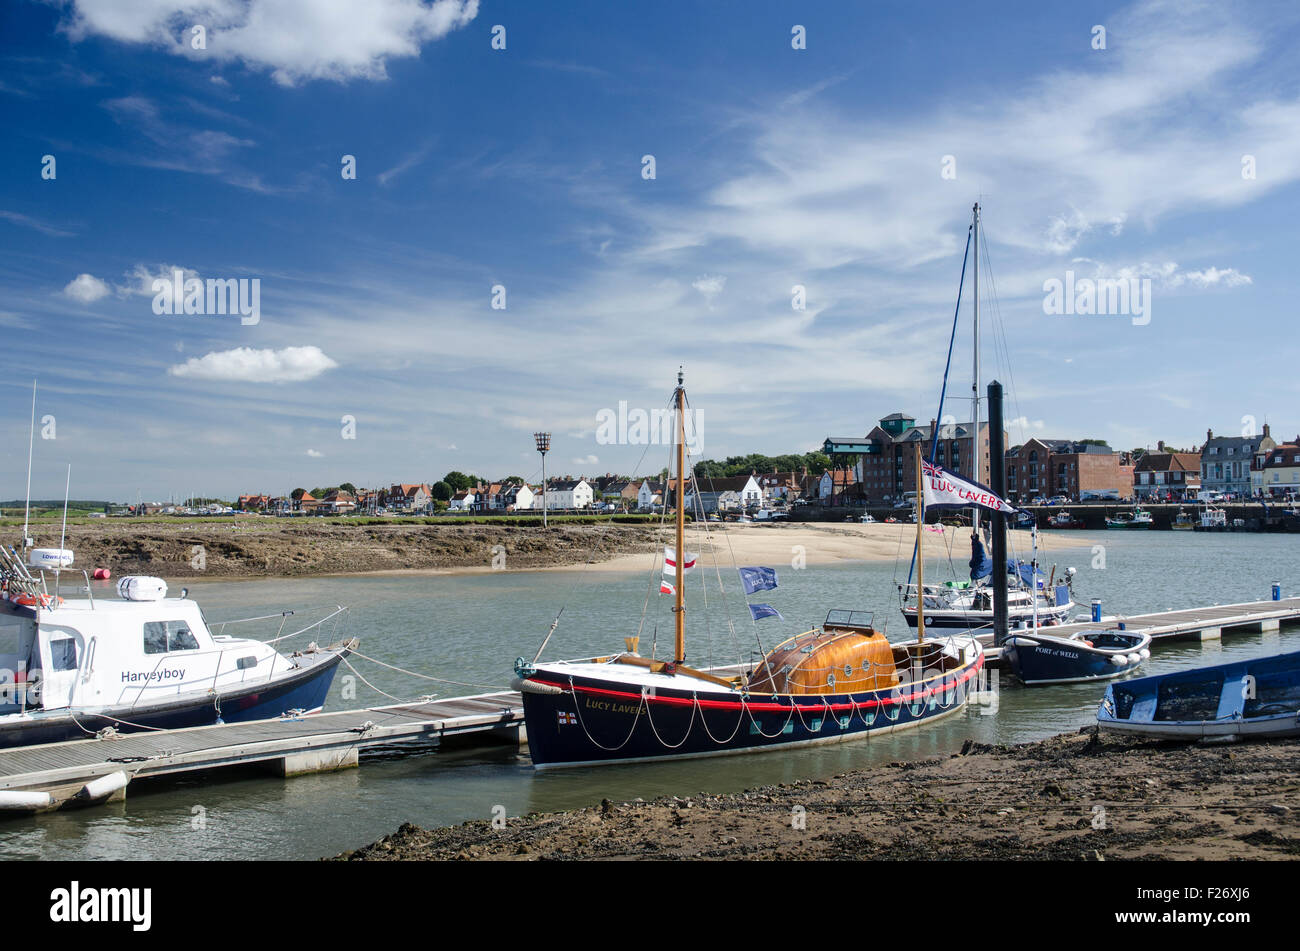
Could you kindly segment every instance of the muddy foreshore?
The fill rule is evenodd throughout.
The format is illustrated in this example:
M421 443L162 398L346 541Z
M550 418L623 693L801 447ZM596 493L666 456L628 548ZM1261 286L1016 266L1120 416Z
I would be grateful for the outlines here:
M173 578L233 578L288 577L408 570L490 571L495 557L503 557L506 569L527 569L568 566L656 549L666 538L657 525L616 523L552 525L548 528L507 524L350 524L311 519L246 519L198 524L109 519L69 526L66 547L75 550L78 567L108 567L116 577L135 573Z
M1010 748L971 744L949 758L897 763L820 780L750 789L741 793L613 802L574 811L507 819L501 830L482 820L430 831L408 824L375 843L335 857L340 860L609 860L613 859L886 860L969 859L1050 860L1282 860L1300 858L1300 783L1295 774L1300 740L1211 747L1130 739L1087 730Z
M643 556L672 543L672 528L655 522L556 522L545 528L508 522L457 523L452 521L374 523L317 519L240 518L167 520L101 519L69 524L65 546L74 550L78 568L109 568L115 577L139 573L173 579L239 579L410 571L474 572L497 569L530 570L597 564L610 569L643 570L650 564ZM709 527L708 539L694 534L689 545L709 564L712 557L730 568L736 558L758 563L789 563L795 553L809 564L897 559L902 540L910 542L914 525L789 522ZM32 525L39 548L57 545L59 524L45 522ZM1075 537L1040 541L1040 550L1086 546L1090 540Z

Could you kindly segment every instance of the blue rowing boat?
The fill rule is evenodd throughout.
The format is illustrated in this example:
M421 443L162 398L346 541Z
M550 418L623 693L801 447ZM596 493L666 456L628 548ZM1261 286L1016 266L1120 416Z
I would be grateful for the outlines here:
M1109 686L1097 714L1100 729L1154 737L1195 739L1204 742L1231 742L1239 739L1300 736L1300 651L1136 679Z

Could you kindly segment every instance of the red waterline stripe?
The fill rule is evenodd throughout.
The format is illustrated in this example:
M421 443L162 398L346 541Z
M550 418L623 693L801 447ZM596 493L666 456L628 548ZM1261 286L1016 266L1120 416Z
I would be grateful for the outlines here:
M920 693L913 693L905 697L849 703L809 705L748 702L741 703L690 698L647 696L646 701L675 705L691 705L698 702L701 707L736 710L746 708L759 711L784 712L794 710L809 714L827 710L835 711L856 709L913 702L933 694L939 694L953 690L974 676L984 665L984 658L982 654L980 660L951 685L939 688L930 688ZM585 686L576 686L534 678L529 679L536 683L574 691L640 701L642 694Z

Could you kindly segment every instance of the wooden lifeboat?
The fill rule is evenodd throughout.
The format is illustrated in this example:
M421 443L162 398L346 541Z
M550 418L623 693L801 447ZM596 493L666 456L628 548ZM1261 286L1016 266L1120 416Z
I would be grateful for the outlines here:
M749 687L754 691L786 694L837 694L889 688L899 684L892 647L883 634L872 630L860 631L826 629L806 632L781 643L767 654L749 679Z

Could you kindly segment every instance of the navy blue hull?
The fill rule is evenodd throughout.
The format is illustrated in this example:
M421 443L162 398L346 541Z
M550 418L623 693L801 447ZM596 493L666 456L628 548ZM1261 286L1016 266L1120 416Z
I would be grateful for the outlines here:
M1028 685L1109 679L1129 673L1143 662L1139 654L1137 661L1116 665L1112 659L1117 652L1091 649L1085 645L1039 636L1039 643L1030 643L1031 637L1010 638L1004 650L1003 659L1017 677ZM1136 642L1131 645L1131 650L1135 655L1142 645ZM1119 649L1123 645L1115 644L1114 648Z
M173 729L276 718L291 710L315 711L322 708L341 657L335 657L303 669L298 675L255 688L232 691L219 698L207 696L184 698L152 708L109 708L98 713L59 711L35 715L25 720L0 725L0 748L59 742L92 737L98 730L111 726L123 733L157 729Z
M984 662L982 653L977 661L938 677L915 689L909 686L850 694L764 696L757 693L736 701L716 693L694 693L690 689L660 690L647 698L612 681L577 678L559 683L550 672L534 674L529 681L562 690L557 694L522 692L530 754L535 766L591 764L750 752L792 745L831 741L914 726L960 709L966 702Z

